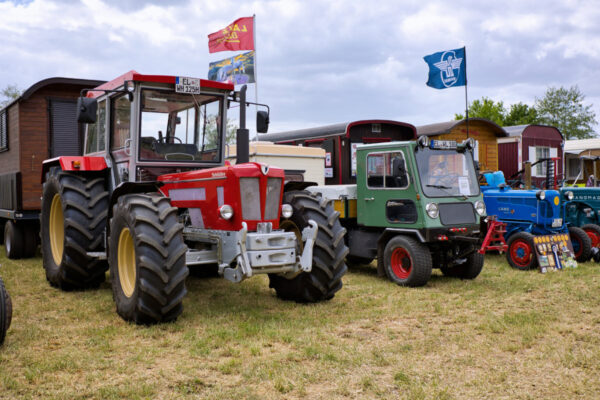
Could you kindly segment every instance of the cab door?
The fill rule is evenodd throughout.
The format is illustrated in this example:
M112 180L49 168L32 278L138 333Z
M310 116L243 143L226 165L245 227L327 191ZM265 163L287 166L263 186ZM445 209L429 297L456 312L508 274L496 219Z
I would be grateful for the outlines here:
M125 181L135 181L135 176L129 177L129 166L133 159L131 137L131 103L128 98L128 94L124 94L110 99L110 154L115 164L117 175L117 184Z
M412 177L415 171L411 170L406 160L406 156L402 150L385 151L375 150L366 155L364 170L364 181L358 184L357 190L358 223L365 226L394 227L410 226L418 222L419 218L416 201L416 194Z

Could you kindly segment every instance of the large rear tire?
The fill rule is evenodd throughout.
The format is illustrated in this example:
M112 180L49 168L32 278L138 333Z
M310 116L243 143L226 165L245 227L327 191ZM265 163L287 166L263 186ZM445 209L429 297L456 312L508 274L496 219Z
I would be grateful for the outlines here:
M582 229L578 227L569 227L568 229L573 248L577 262L584 262L588 261L591 257L592 253L591 248L591 242L590 238L586 232Z
M146 325L174 321L181 313L183 309L182 301L187 292L185 285L185 280L189 273L185 257L187 249L183 239L183 225L178 222L177 208L171 206L169 199L159 194L133 194L120 197L114 207L110 224L109 253L110 272L113 294L117 312L124 320Z
M89 256L87 252L100 252L104 250L103 235L106 224L108 204L108 193L105 187L105 179L97 175L83 175L63 171L57 167L52 167L43 186L41 221L41 246L43 262L47 279L51 285L66 290L80 289L99 286L105 279L107 261Z
M518 232L509 237L507 244L508 248L506 254L507 260L513 268L524 271L537 267L538 265L537 259L535 253L533 235L527 232Z
M384 262L384 268L389 279L399 285L414 287L423 286L430 280L432 269L432 259L430 250L424 245L410 237L404 236L395 236L389 240L385 247L383 260Z
M484 255L479 253L477 250L469 255L464 263L450 268L441 268L442 273L446 276L452 277L456 277L462 279L466 279L470 280L474 279L479 275L482 270L484 263Z
M9 295L5 288L4 283L0 277L0 346L4 343L6 332L9 328L11 324L12 316L12 303Z
M309 225L309 220L316 222L318 226L318 233L313 247L312 270L308 272L302 272L292 278L276 274L269 274L270 287L275 289L277 296L283 299L299 302L317 302L333 298L336 292L342 288L342 278L347 271L347 267L344 260L349 250L344 241L345 230L339 222L339 215L326 200L316 194L305 191L292 191L284 193L283 202L292 206L294 214L288 219L282 219L280 226L283 230L295 232L298 242L297 251L301 254L303 247L301 231Z
M12 259L19 259L23 257L25 245L24 240L24 234L22 225L16 223L11 220L7 220L5 224L4 231L4 242L6 254L7 258Z

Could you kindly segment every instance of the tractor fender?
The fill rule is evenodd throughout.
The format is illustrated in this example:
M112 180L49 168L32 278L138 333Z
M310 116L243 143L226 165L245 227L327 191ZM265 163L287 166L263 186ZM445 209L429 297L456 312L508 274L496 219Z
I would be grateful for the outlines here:
M113 192L111 193L108 211L107 222L112 218L113 211L113 207L118 201L119 197L128 194L140 193L157 192L159 191L160 186L162 186L162 182L123 182L117 186Z
M284 184L284 192L297 191L301 191L311 186L317 186L317 183L313 182L306 182L290 181Z
M377 242L377 268L378 276L383 277L387 276L384 267L384 263L383 256L386 245L389 240L393 237L399 235L407 236L412 237L417 240L421 243L425 243L425 239L419 230L415 229L397 229L394 228L390 229L385 229L379 238Z
M41 183L45 182L47 172L49 171L51 167L58 166L64 171L82 172L97 171L102 171L108 169L107 163L104 157L78 156L61 156L43 161L41 177Z

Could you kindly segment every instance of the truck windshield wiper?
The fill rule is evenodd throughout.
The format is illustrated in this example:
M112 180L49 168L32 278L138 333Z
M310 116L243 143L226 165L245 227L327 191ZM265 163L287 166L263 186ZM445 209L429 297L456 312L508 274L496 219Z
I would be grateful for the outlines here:
M430 187L431 187L439 189L452 189L452 187L450 187L442 185L436 185L428 184L425 186Z

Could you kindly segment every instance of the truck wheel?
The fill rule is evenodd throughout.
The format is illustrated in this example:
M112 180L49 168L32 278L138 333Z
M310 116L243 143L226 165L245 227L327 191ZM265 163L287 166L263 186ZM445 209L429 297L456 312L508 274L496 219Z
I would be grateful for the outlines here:
M66 290L96 287L105 280L105 274L108 262L89 256L87 252L99 252L104 250L103 235L106 223L108 203L108 193L105 188L105 178L94 176L85 176L63 171L55 166L50 171L43 186L41 221L41 243L42 257L47 279L51 285Z
M333 298L336 292L342 288L342 277L348 271L344 260L349 250L344 241L345 230L339 222L339 215L326 200L316 194L312 194L306 191L292 191L284 193L283 203L292 205L293 213L289 219L282 219L280 227L286 231L295 232L298 240L297 252L301 254L303 247L301 231L309 224L309 220L315 221L318 226L318 232L313 249L312 270L308 272L302 272L291 278L276 274L269 274L269 287L275 289L277 296L283 299L299 302L317 302Z
M464 279L475 279L479 275L482 270L484 263L484 255L479 253L480 252L476 251L468 256L466 261L462 264L455 266L451 268L441 268L442 273L446 276L459 278Z
M183 311L182 301L186 293L185 280L189 273L185 257L187 249L183 239L183 225L178 222L177 208L171 206L169 199L157 194L132 194L120 197L114 207L110 225L109 250L109 260L113 294L117 312L124 320L146 325L162 322L174 321Z
M37 237L39 236L39 229L37 229L37 225L30 224L26 224L23 228L24 247L23 250L23 258L29 258L34 257L37 249L38 243Z
M535 255L533 235L527 232L518 232L510 237L507 244L508 248L506 255L509 263L512 267L521 270L528 270L537 267L538 263Z
M383 258L384 264L384 268L389 279L401 286L405 286L416 287L425 285L430 280L432 269L432 260L430 251L427 247L412 238L404 236L394 236L386 245Z
M575 259L579 262L585 262L589 260L591 256L591 240L583 229L576 227L569 227L568 230L571 241L575 255Z
M4 240L6 255L9 259L19 259L23 257L24 243L24 235L22 227L20 224L17 224L11 220L8 220L5 225L4 230Z
M346 261L349 266L360 265L370 265L373 260L373 258L357 256L349 255L346 256Z
M9 328L11 324L12 316L12 303L9 295L5 288L4 283L0 277L0 345L2 345L5 339L6 332Z
M600 247L600 226L599 226L595 224L586 224L581 227L581 229L583 229L590 239L592 248L596 248Z

